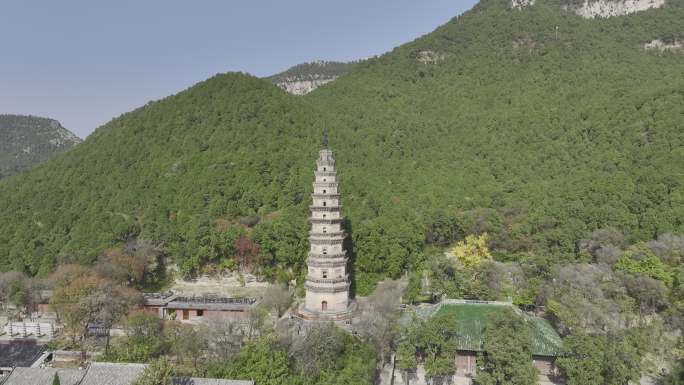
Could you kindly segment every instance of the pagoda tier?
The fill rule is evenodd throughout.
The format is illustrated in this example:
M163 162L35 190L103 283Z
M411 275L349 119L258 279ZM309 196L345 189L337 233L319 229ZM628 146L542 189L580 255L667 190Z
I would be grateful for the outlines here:
M312 212L340 212L341 210L341 206L316 206L313 205L309 207Z
M339 194L312 194L312 197L315 199L339 199L341 195Z
M348 261L344 258L334 259L333 258L329 259L312 259L307 259L307 265L313 267L326 268L345 267Z
M309 217L309 221L312 225L315 224L342 224L344 220L343 218L321 218Z
M337 231L339 232L328 232L312 233L310 234L310 238L332 239L336 239L338 238L344 240L345 236L345 233L341 231Z
M344 241L344 239L322 239L310 237L310 243L313 245L319 245L319 246L328 244L332 246L337 245L342 245Z
M309 258L314 259L327 259L342 258L346 258L346 254L344 250L340 251L342 252L334 253L309 252Z

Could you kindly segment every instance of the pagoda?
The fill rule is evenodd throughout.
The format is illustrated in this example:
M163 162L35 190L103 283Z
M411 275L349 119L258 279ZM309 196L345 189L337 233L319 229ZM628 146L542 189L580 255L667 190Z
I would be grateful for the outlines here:
M347 270L348 259L343 244L346 235L342 227L343 218L341 214L340 198L334 158L332 151L326 148L319 151L319 157L316 162L315 180L313 184L313 189L310 221L311 225L310 236L310 250L307 262L308 271L305 285L306 295L304 304L299 308L298 315L303 319L316 320L349 321L351 317L349 294L350 285Z

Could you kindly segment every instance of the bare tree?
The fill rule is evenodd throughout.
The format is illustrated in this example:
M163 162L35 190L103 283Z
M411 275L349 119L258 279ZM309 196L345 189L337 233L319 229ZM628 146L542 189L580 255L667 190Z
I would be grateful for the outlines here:
M629 307L630 299L622 281L612 270L609 266L601 264L570 264L556 267L556 278L544 284L541 289L537 300L538 304L545 305L548 312L556 317L558 327L565 332L580 329L587 330L593 333L603 333L620 330L629 325L631 315Z
M254 306L248 310L247 315L245 329L246 327L246 336L247 340L251 340L255 337L263 334L269 328L268 319L268 311L263 307L259 305Z
M579 240L578 247L581 252L585 252L594 258L596 262L611 264L615 263L621 254L625 244L624 237L621 232L614 228L607 228L595 230L588 239Z
M93 322L105 330L106 334L105 352L109 352L110 340L110 331L114 324L130 311L131 308L142 303L142 297L140 293L133 289L122 286L110 280L104 280L102 284L83 300L90 303L88 305L96 310L93 316Z
M494 293L498 297L502 299L507 299L514 296L515 293L523 289L526 283L525 277L522 268L518 263L512 262L502 262L493 261L485 266L486 281L487 285Z
M674 266L680 263L684 255L684 236L669 234L663 234L656 240L648 242L648 246L653 252L657 256L666 263Z
M86 276L91 276L96 273L91 269L80 265L70 264L61 265L52 273L48 279L49 284L54 288L64 287L72 282L77 279Z
M106 251L99 256L96 266L94 268L99 275L109 278L114 281L130 286L142 283L145 275L145 271L147 264L145 256L138 256L131 254L124 253L121 249L112 249Z
M91 275L92 276L82 276L65 285L57 287L51 300L51 304L65 325L65 329L71 334L74 342L79 339L83 348L86 342L91 324L96 324L107 331L107 349L109 341L108 336L112 324L122 316L135 304L140 302L142 298L135 290L123 287L110 280Z
M273 310L276 314L277 318L281 317L292 303L292 296L290 292L286 287L279 285L273 285L268 287L263 296L262 305L267 308Z
M643 276L634 276L626 273L623 278L628 294L635 299L640 316L651 314L658 310L661 310L669 305L667 298L668 290L664 283L649 277Z
M232 319L228 319L218 316L207 316L204 321L206 333L204 335L207 341L206 344L209 354L214 358L220 361L226 361L234 355L238 353L243 344L245 337L245 333L241 324L237 321Z
M193 364L194 369L197 370L199 361L206 346L208 340L206 336L207 331L204 325L187 325L174 321L166 325L164 329L164 333L171 346L171 350L176 356L178 360L182 363L189 359Z
M372 343L380 354L381 358L381 365L384 365L386 356L392 347L391 345L398 332L397 321L400 315L400 309L401 299L407 287L407 282L402 280L396 281L386 281L379 283L374 292L367 299L362 308L361 317L356 329L361 336Z
M333 323L322 323L315 324L307 328L304 333L298 334L292 334L289 341L288 354L295 364L295 368L303 375L312 378L317 378L322 370L328 369L334 365L336 359L342 352L344 348L344 343L342 333Z

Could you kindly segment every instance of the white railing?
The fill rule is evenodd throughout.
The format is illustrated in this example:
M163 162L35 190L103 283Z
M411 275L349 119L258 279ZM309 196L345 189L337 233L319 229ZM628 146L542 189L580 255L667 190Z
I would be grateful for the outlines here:
M10 337L14 337L25 338L29 336L53 338L56 333L56 329L53 323L29 322L11 322L4 326L5 333Z

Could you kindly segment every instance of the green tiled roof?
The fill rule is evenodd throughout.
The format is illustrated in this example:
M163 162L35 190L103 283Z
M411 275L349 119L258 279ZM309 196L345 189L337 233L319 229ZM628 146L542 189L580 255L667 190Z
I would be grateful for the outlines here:
M491 314L502 312L511 308L516 309L509 305L480 303L444 303L433 307L416 308L414 312L418 317L423 318L429 317L436 313L451 313L455 315L457 320L457 328L459 336L458 345L458 350L483 351L483 332ZM534 335L533 348L533 354L543 356L558 356L561 350L562 344L561 338L547 320L517 311L515 312L531 324ZM410 322L411 317L407 313L402 322Z
M534 324L533 330L534 332L534 354L545 356L556 356L560 355L562 347L562 340L556 331L546 319L525 315L525 318Z

